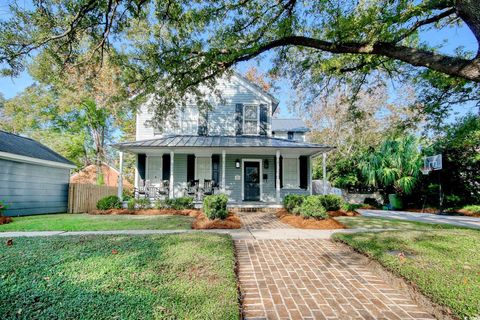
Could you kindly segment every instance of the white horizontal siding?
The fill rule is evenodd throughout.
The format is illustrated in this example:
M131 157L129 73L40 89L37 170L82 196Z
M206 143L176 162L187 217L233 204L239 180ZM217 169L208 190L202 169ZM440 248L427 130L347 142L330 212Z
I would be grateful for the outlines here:
M208 135L235 135L235 105L239 103L246 104L265 104L269 107L268 116L268 126L267 131L270 136L271 129L271 114L272 102L261 94L244 80L234 75L229 79L221 79L217 85L216 90L221 92L221 100L212 94L210 101L214 107L208 113ZM155 134L153 127L149 126L147 122L152 119L152 113L148 110L150 101L139 108L136 119L136 140L145 140L161 136ZM179 123L175 126L166 121L163 126L163 130L162 135L179 134L192 134L192 132L185 132L185 130L178 130ZM194 104L185 109L185 114L182 119L198 120L198 109ZM181 116L175 121L181 121Z

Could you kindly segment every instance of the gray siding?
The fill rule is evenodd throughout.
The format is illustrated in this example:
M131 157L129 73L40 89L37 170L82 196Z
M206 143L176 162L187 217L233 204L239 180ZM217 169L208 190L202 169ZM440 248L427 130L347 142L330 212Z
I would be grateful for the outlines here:
M242 160L243 159L262 159L262 175L267 173L267 179L262 181L262 200L266 202L275 202L276 198L275 179L276 179L275 170L275 156L245 155L226 154L225 172L226 192L232 202L242 202L242 168L235 168L235 163L236 159ZM185 191L187 184L187 154L175 154L174 159L174 197L186 196ZM310 190L298 189L281 189L281 198L288 194L302 194L306 195L310 193ZM221 174L222 158L220 153L220 184L222 179ZM266 170L263 164L265 160L269 160L269 166ZM235 180L236 176L238 176L239 180Z
M25 215L67 212L68 198L69 169L57 168L0 159L0 200L4 201L9 207L5 214L10 216Z
M212 99L213 109L208 114L208 135L235 135L235 106L237 103L246 104L266 104L268 108L267 116L267 135L271 136L271 125L272 101L264 95L260 93L245 81L233 75L230 79L220 79L216 89L222 92L223 101L218 101L212 94ZM146 124L152 117L148 102L139 108L136 119L136 140L145 140L161 136L155 135L154 128ZM199 116L196 105L190 105L176 121L192 120L196 122ZM166 121L162 135L175 134L196 134L196 130L190 131L186 129L180 130Z

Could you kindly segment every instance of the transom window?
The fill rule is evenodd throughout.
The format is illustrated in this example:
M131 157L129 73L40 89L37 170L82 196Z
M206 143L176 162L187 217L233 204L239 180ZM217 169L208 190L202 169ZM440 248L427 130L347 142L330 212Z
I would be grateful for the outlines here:
M254 135L258 134L259 130L259 117L258 106L254 105L246 105L245 104L244 109L243 133L247 135Z

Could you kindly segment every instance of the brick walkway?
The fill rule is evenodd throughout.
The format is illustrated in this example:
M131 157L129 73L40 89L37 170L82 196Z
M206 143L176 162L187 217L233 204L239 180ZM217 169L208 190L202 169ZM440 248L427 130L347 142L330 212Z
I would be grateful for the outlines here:
M244 319L434 319L401 291L393 288L363 265L358 255L328 240L236 240L235 244L239 265L239 278L243 301Z
M290 229L294 227L283 223L276 217L275 213L271 212L237 212L237 214L241 219L243 228L256 229Z

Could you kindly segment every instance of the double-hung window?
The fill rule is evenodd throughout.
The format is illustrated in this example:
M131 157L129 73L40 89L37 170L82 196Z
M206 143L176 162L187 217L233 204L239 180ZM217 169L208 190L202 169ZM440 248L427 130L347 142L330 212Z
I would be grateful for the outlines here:
M299 159L297 158L283 158L283 188L290 189L298 189L300 184L299 167Z
M257 105L244 105L243 130L243 134L250 135L255 135L259 134L259 110Z
M211 180L212 178L212 158L210 157L197 157L196 160L196 179L198 179L201 186L202 185L203 187L204 180Z

